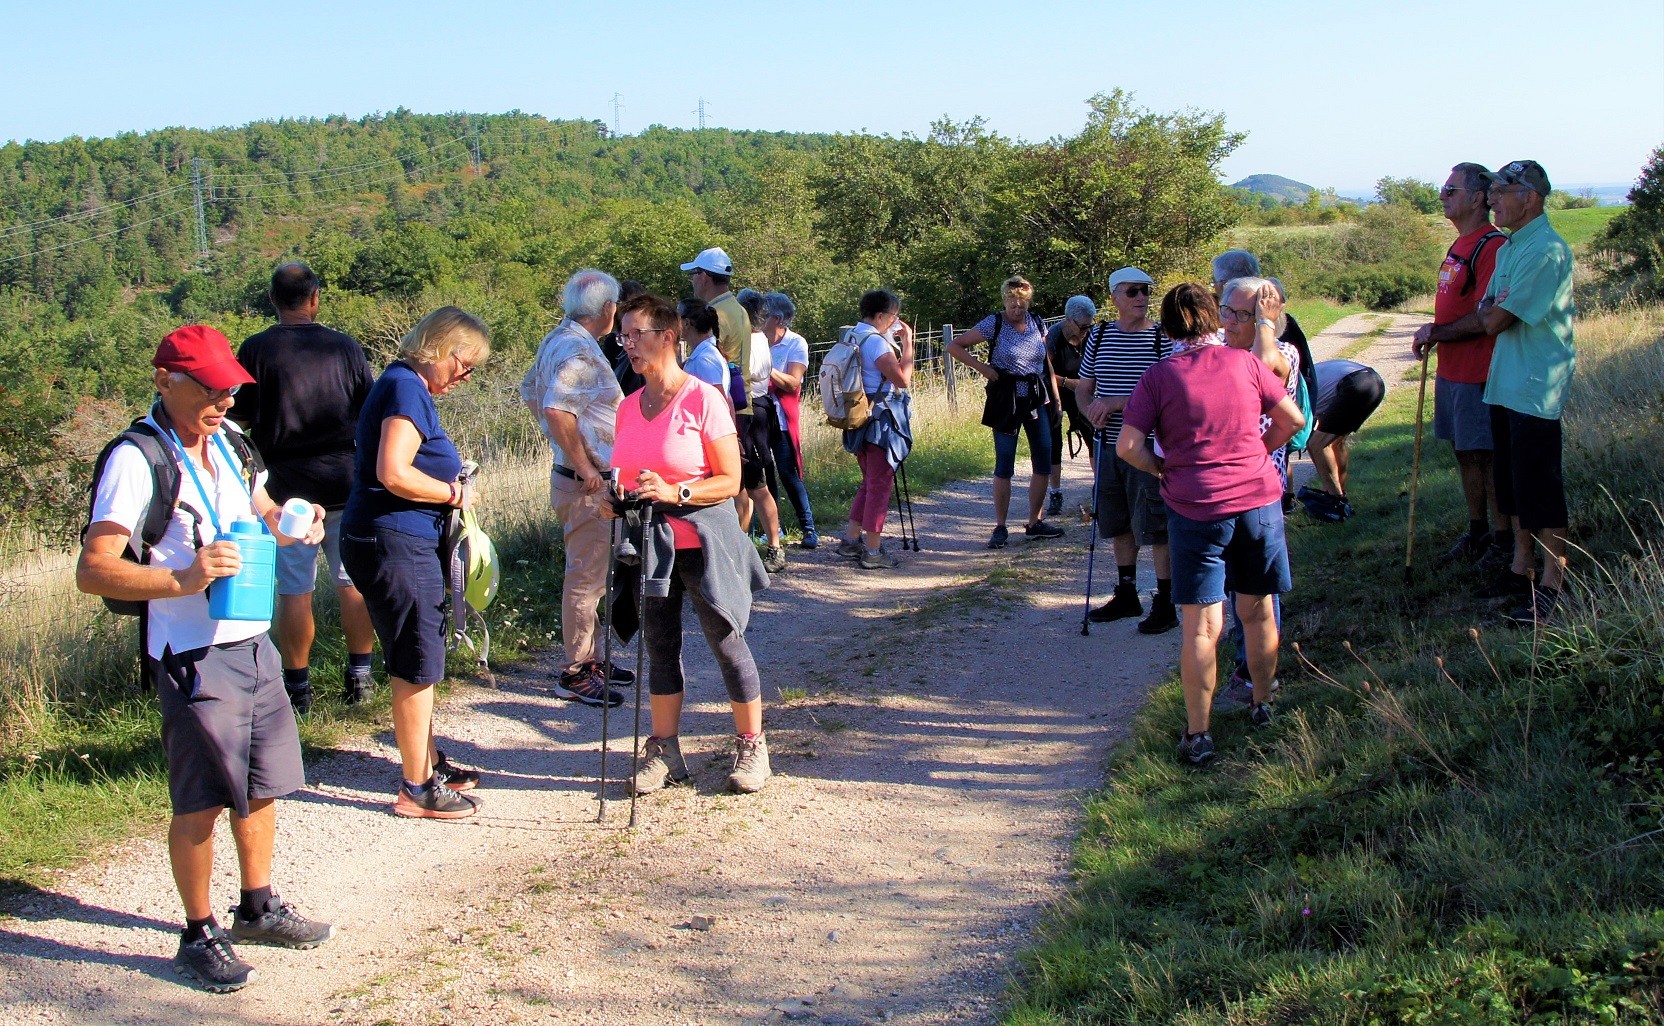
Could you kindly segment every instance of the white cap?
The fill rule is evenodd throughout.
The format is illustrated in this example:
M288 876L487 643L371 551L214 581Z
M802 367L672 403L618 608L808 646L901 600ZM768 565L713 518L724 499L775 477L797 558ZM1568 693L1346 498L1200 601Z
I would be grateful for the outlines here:
M682 272L690 272L694 270L701 270L725 276L732 276L734 272L733 264L727 253L721 247L713 247L702 251L691 262L680 265Z
M1111 292L1119 285L1129 283L1143 283L1153 285L1153 280L1142 270L1135 267L1124 267L1113 272L1108 279L1108 286Z

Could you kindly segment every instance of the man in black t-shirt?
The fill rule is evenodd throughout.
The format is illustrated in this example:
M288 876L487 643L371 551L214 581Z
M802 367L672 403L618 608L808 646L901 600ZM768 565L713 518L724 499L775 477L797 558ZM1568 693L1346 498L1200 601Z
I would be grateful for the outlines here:
M352 483L356 423L374 378L361 345L351 337L317 323L320 283L313 271L302 263L287 263L275 269L270 295L279 323L245 340L237 359L256 381L240 390L230 416L245 427L270 469L269 494L280 504L295 496L322 505L328 512L323 550L338 592L348 651L344 697L348 704L360 703L374 691L370 666L374 632L363 599L341 567L339 555L339 519ZM309 675L310 651L315 634L312 604L319 547L297 544L279 548L277 572L278 598L276 624L285 685L298 713L305 713L312 699Z

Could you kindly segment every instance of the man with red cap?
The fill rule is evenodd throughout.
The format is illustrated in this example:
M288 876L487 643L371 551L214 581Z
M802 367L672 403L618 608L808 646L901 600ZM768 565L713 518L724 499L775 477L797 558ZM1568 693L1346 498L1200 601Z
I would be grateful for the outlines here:
M158 693L173 815L168 832L169 857L187 918L173 966L215 992L235 991L253 980L254 969L235 955L231 941L313 948L332 937L333 927L298 916L272 889L271 867L276 818L274 801L304 784L296 721L282 682L280 656L268 636L269 620L214 620L204 593L213 580L236 575L242 567L238 545L222 538L237 518L259 517L281 545L320 542L325 510L314 504L312 524L299 539L277 532L281 509L265 491L265 474L233 452L253 452L241 439L228 445L226 434L240 431L226 418L238 389L254 380L236 360L224 335L210 327L191 324L165 337L153 358L156 400L149 414L110 450L94 483L92 511L76 570L79 589L108 599L144 603L146 674ZM215 921L211 896L214 824L227 807L241 871L241 897L228 932ZM159 475L133 434L157 441L172 463L177 495L156 495ZM148 546L139 534L154 501L172 507L164 533Z

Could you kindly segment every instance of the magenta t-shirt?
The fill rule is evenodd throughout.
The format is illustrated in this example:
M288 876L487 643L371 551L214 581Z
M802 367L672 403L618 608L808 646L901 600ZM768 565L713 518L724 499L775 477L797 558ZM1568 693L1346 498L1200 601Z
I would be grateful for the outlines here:
M705 443L736 434L735 422L725 394L690 374L666 408L650 420L643 417L640 402L645 389L639 389L624 399L617 410L613 464L618 470L621 489L633 489L641 470L651 469L672 485L695 482L710 476L715 471L707 456ZM700 547L696 528L673 516L669 520L679 549Z
M1197 346L1161 360L1147 369L1126 403L1123 423L1141 432L1153 431L1164 453L1162 496L1171 510L1193 520L1212 521L1281 501L1281 480L1262 440L1260 417L1286 398L1285 384L1251 352L1212 344Z

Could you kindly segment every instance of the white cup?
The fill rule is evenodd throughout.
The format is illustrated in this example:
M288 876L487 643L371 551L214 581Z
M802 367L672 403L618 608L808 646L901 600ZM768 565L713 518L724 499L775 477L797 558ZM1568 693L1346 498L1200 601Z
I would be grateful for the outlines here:
M312 503L296 496L284 503L278 525L279 532L291 538L303 539L310 529L314 519Z

